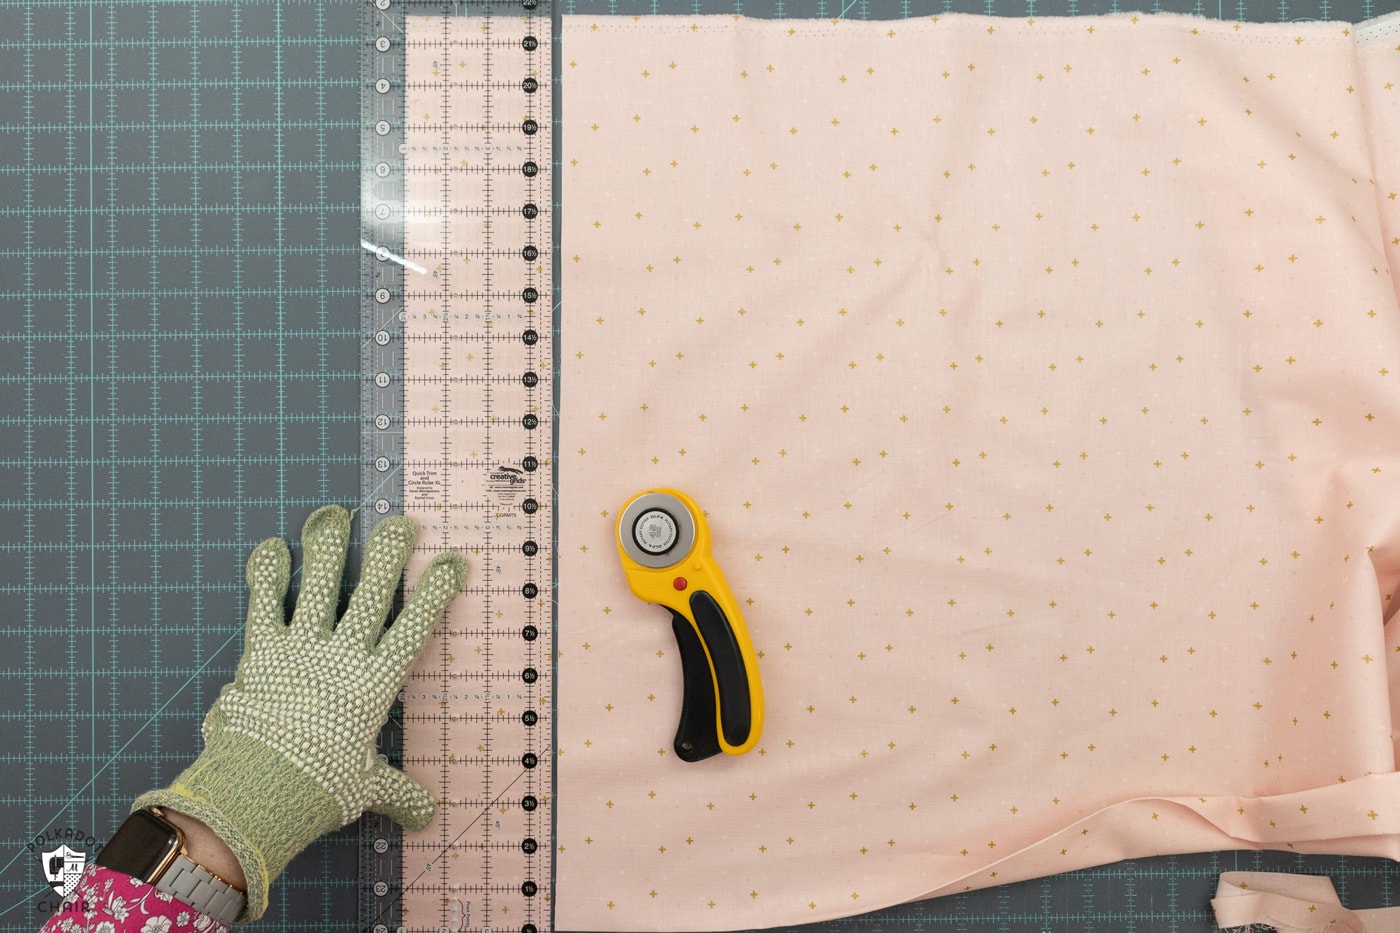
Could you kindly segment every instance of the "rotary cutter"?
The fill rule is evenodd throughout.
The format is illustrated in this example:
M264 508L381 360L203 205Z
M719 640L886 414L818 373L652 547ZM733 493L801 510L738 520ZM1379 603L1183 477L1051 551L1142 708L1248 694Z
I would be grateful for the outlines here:
M740 755L754 747L762 730L764 701L755 653L740 608L712 555L710 531L700 508L690 497L675 489L653 489L635 496L622 509L617 528L618 549L629 587L641 600L668 608L682 663L683 703L674 745L677 756L689 763L720 754Z

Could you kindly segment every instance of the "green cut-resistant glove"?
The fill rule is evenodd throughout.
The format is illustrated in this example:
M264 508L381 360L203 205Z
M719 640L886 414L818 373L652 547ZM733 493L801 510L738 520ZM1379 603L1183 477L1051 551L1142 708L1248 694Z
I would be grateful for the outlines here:
M360 578L345 614L337 625L336 612L350 535L350 515L337 505L313 512L303 528L302 584L290 625L285 623L284 602L290 579L290 555L282 539L267 539L254 550L246 566L250 597L244 650L233 682L224 687L203 724L204 750L169 788L144 793L132 807L163 806L191 815L209 825L229 846L241 863L248 885L248 906L240 920L254 920L266 910L268 887L289 861L316 838L355 820L366 810L387 815L411 830L424 828L434 815L434 800L424 787L376 756L376 740L393 700L433 626L459 590L468 564L453 552L437 556L423 572L407 606L389 629L382 627L415 538L415 524L404 516L385 518L374 530L366 548Z

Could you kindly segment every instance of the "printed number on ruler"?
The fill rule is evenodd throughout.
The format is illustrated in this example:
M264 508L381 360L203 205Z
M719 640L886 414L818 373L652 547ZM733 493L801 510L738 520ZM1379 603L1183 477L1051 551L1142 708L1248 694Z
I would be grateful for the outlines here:
M421 522L419 566L444 547L459 550L472 562L465 594L453 606L408 681L403 702L404 768L439 796L439 816L426 831L403 836L401 928L406 931L481 930L533 932L550 928L552 636L552 406L550 17L547 4L523 0L515 3L407 4L383 54L402 56L402 257L402 463L403 511ZM376 9L387 10L396 0L373 0Z

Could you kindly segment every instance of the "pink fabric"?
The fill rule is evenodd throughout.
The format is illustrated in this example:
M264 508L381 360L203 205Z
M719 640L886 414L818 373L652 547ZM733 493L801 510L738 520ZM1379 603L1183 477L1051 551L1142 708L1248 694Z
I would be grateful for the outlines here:
M557 919L560 929L727 929L798 923L1144 855L1234 847L1400 856L1400 794L1393 730L1400 638L1390 620L1400 576L1400 325L1393 268L1400 255L1400 42L1395 23L1237 24L1167 15L1021 20L952 15L903 22L753 21L735 17L565 17L563 35L563 326L559 481ZM616 511L633 493L663 484L685 490L707 508L716 551L760 652L768 721L758 750L687 765L669 751L679 709L680 671L666 613L629 595L612 538Z
M40 933L201 933L228 933L229 928L179 900L123 873L97 866L88 866L72 895L64 900L64 906L45 922Z
M1254 929L1256 925L1266 925L1277 933L1394 933L1400 930L1400 907L1350 911L1342 906L1329 879L1319 876L1241 872L1222 873L1216 897L1212 901L1216 922L1221 929L1245 928Z

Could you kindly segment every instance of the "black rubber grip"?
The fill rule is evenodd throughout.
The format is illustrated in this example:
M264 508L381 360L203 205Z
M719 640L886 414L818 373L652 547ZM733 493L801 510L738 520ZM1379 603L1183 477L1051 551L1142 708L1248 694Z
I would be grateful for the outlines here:
M720 722L725 741L732 746L739 746L748 740L752 726L752 715L748 681L741 651L732 626L719 605L707 591L699 590L691 595L690 604L700 635L708 649L718 687Z
M689 620L673 610L669 610L673 618L672 626L681 657L683 678L683 693L681 714L674 742L674 751L683 761L694 762L719 754L721 750L715 730L716 715L713 682L702 642Z

